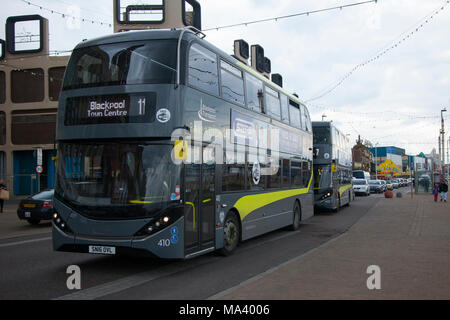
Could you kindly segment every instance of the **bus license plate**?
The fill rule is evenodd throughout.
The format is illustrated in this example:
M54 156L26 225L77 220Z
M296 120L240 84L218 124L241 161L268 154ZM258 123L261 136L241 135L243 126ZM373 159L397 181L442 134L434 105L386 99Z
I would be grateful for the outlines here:
M94 254L100 254L115 255L116 253L116 249L115 247L99 246L89 246L89 253Z
M24 214L25 218L30 218L31 216L31 212L25 212Z

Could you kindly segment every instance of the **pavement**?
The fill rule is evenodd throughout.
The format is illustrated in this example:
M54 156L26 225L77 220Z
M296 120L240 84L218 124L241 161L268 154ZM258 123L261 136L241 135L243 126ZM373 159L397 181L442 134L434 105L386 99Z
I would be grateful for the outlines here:
M345 233L302 255L254 277L236 286L211 297L213 299L263 300L318 299L450 299L450 203L433 201L433 195L414 195L412 200L409 194L399 198L395 197L391 199L382 198L356 223ZM368 284L378 284L380 289L368 289ZM377 266L376 272L371 266ZM379 274L378 282L374 278Z

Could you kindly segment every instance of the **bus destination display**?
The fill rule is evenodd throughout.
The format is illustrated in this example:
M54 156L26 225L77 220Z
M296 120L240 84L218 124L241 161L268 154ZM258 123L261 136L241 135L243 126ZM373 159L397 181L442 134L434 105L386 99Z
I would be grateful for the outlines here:
M156 93L134 93L132 94L123 94L94 96L72 97L67 99L64 124L68 126L75 125L105 124L122 123L140 123L153 122L155 118Z

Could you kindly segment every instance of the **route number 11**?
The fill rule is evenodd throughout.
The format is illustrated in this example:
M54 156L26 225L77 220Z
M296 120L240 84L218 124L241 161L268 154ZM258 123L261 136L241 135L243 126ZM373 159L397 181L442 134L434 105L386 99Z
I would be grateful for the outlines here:
M139 110L139 115L144 115L145 113L145 107L146 99L144 98L142 98L138 100Z

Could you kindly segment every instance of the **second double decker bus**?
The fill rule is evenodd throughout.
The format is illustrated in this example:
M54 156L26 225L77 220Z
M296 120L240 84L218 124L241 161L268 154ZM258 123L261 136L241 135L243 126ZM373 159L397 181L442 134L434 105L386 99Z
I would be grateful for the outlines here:
M190 30L154 30L120 33L80 43L73 51L66 71L59 103L57 131L58 155L54 204L57 212L53 221L53 244L55 250L104 254L143 253L162 258L188 258L215 250L230 254L239 242L282 227L298 228L300 221L313 216L312 171L312 127L308 110L299 100L252 69L209 43ZM277 148L271 148L272 140L280 140Z
M330 209L337 212L342 205L349 205L354 198L354 194L352 186L352 157L350 145L348 138L331 122L312 122L314 138L313 143L316 154L314 160L314 190L315 208L320 209Z

